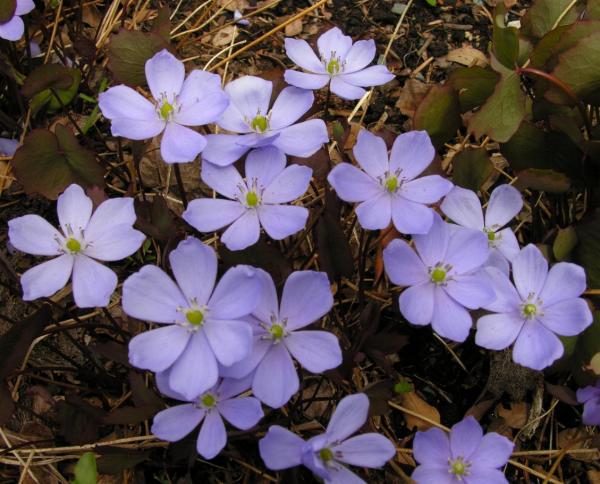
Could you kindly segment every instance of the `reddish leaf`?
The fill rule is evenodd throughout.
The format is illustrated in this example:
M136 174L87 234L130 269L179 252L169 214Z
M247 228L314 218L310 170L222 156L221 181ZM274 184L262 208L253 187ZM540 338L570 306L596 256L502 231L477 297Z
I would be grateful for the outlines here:
M434 85L417 108L413 121L413 127L418 130L426 130L431 138L435 147L439 147L454 137L462 122L460 115L460 107L457 94L450 84L442 85Z

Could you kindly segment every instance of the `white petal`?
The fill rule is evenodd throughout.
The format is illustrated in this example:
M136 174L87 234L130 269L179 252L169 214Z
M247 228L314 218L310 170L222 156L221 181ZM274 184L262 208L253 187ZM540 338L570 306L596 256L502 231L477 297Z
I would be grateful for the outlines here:
M161 156L166 163L184 163L194 161L207 144L206 137L191 129L173 122L169 122L166 128L161 141L160 148Z
M8 222L10 243L18 250L33 255L43 255L47 256L58 255L61 253L61 242L64 238L57 230L44 219L37 215L30 214L12 219Z
M230 251L242 250L254 244L258 241L260 234L260 225L258 215L256 210L246 210L246 212L234 222L229 227L222 235L221 240Z
M264 116L268 113L272 89L272 82L253 76L244 76L228 83L225 87L225 91L229 96L231 105L235 106L243 116L250 121L259 113Z
M155 100L160 100L163 95L166 95L168 101L172 101L174 97L180 93L184 81L185 73L184 64L180 61L167 50L163 49L148 60L145 64L145 69L146 79Z
M548 264L541 252L535 245L529 244L524 248L514 257L512 262L513 274L515 285L522 299L525 300L532 294L539 295L544 286L548 272Z
M270 125L271 129L280 129L289 126L294 123L312 107L314 100L314 96L312 91L291 86L283 89L274 103L271 110Z
M275 240L281 240L302 230L305 226L309 213L307 208L290 205L263 205L258 208L258 215L260 223L268 235Z
M118 280L116 275L112 270L90 258L82 254L78 254L75 258L73 270L73 294L76 305L81 308L94 307L106 307L110 302L110 297L116 288Z
M72 233L76 238L80 237L82 231L86 229L91 216L93 204L91 199L87 196L79 185L72 184L58 197L57 206L57 211L60 224L64 234L68 237Z
M217 258L214 250L194 237L190 237L179 243L176 249L170 252L169 257L170 264L176 280L180 288L190 303L194 302L197 306L202 306L206 304L213 290L216 278L217 270Z
M500 185L492 191L488 204L485 217L485 225L489 228L495 227L500 228L509 223L519 212L523 205L523 200L519 191L511 185Z
M474 229L483 230L484 224L483 213L479 199L473 191L455 186L444 199L441 205L442 212L454 222L464 227Z
M233 165L225 166L219 166L204 160L202 164L201 177L203 182L218 193L230 199L235 200L240 196L240 187L246 187L245 183L237 169Z
M237 201L207 198L196 199L189 203L188 207L182 215L183 219L200 232L211 232L219 229L232 223L239 218L246 212L246 208Z
M38 265L26 271L21 277L21 283L23 291L23 300L28 301L43 297L49 297L65 286L71 276L74 260L73 256L66 254Z

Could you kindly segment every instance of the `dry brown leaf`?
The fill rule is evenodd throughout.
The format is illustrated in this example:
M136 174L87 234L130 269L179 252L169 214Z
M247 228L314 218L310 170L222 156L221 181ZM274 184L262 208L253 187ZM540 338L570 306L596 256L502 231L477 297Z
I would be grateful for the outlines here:
M249 8L249 4L247 0L218 0L216 4L220 7L225 7L225 10L232 12L236 10L242 11L245 9Z
M584 428L569 428L558 433L557 440L558 448L571 450L580 449L590 449L590 453L582 453L570 454L570 457L576 460L587 462L592 462L600 460L600 450L596 448L592 448L592 443L591 438L585 438L587 437L591 437Z
M510 404L510 408L506 408L500 403L496 408L497 414L504 419L505 423L510 427L514 429L521 429L527 422L529 407L528 403L520 402L516 403Z
M303 24L302 19L299 18L289 24L285 27L285 35L289 37L295 36L300 34L302 32L303 28Z
M215 33L211 40L211 44L216 47L223 47L228 45L232 43L235 34L236 28L234 25L230 25L221 29Z
M587 476L590 483L591 484L600 484L600 471L590 470L588 471L587 472Z
M402 405L413 412L427 418L433 422L440 423L441 419L439 411L434 407L429 404L414 392L409 392L402 395ZM415 428L418 430L423 431L433 427L434 425L420 418L409 414L405 414L406 425L410 430Z
M489 64L486 55L479 50L469 46L465 46L450 51L446 56L447 60L467 66L476 66L485 67Z
M400 94L396 103L395 107L399 109L402 114L411 118L414 116L415 111L429 89L427 84L416 79L408 79L400 90Z

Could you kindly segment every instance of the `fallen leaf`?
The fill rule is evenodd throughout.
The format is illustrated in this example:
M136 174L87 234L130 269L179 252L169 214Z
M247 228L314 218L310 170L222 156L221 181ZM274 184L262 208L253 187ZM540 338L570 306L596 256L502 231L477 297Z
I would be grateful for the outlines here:
M593 447L592 436L588 434L584 428L568 428L558 433L557 440L557 445L559 449L575 450L576 449L590 449L590 453L582 453L570 454L570 458L584 462L597 462L600 457L600 450Z
M506 425L514 429L520 429L526 425L529 409L529 405L524 402L510 404L510 408L507 408L500 404L496 407L496 413L505 420Z
M439 411L434 407L429 404L414 392L409 392L402 395L402 405L415 413L427 418L433 422L440 423L441 419ZM406 424L409 429L415 429L422 431L434 427L434 425L418 417L406 413L405 416Z
M470 67L475 66L486 67L489 63L486 55L479 50L469 46L465 46L449 51L446 57L448 61L458 63Z
M289 24L285 27L285 35L289 37L295 36L300 34L301 33L303 29L303 25L302 20L303 19L299 18Z
M413 117L418 106L421 102L429 89L429 86L425 83L416 79L411 78L405 82L404 86L400 90L400 94L396 102L395 106L402 114L411 118Z
M234 38L236 32L236 28L234 25L230 25L221 29L216 33L214 35L211 41L211 44L216 47L222 47L231 44Z

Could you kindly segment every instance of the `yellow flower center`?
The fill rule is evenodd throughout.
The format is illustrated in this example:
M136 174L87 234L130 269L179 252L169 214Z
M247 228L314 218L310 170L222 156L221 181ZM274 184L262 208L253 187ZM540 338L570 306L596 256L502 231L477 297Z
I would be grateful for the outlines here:
M164 102L161 107L160 110L160 115L164 120L168 120L171 114L174 110L174 109L173 105L167 102Z
M200 310L194 309L195 310L190 310L186 312L186 318L189 323L195 326L200 326L203 322L204 316L202 312Z
M259 115L255 116L251 123L251 128L255 131L262 133L264 133L268 128L268 119L264 116L257 114Z
M81 243L77 240L73 238L69 238L66 243L66 247L70 252L74 253L78 253L81 249Z
M215 405L216 401L215 397L210 394L206 394L202 397L201 401L203 406L209 408Z
M319 451L319 455L322 461L326 463L332 460L334 456L332 451L328 448L324 448Z
M431 281L437 284L439 284L445 281L447 272L444 269L437 267L431 272Z
M274 324L270 327L269 332L272 336L274 340L279 340L283 338L284 334L284 330L282 326L278 324Z
M496 237L494 236L496 235L494 231L493 230L489 230L488 232L487 230L487 235L489 243L494 241Z
M255 207L258 205L259 201L258 195L253 191L251 191L246 194L246 204L250 207Z
M397 190L399 183L398 184L398 179L397 177L393 175L386 179L385 186L386 190L391 193L395 192Z
M338 73L340 70L340 65L338 60L333 58L331 58L326 67L327 71L330 75L334 75Z
M537 312L537 306L532 303L528 303L523 306L523 313L528 317L534 316Z

